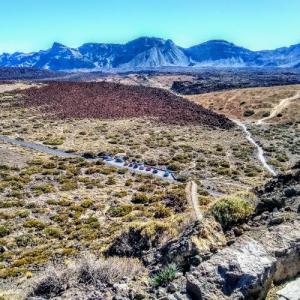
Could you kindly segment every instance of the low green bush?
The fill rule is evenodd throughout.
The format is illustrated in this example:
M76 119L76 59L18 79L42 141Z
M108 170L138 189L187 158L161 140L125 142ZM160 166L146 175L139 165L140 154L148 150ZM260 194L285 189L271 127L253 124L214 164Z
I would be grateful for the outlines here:
M254 210L253 206L243 199L237 196L229 196L224 198L223 198L216 202L210 209L210 211L217 221L222 225L223 229L228 229L234 225L247 220Z
M116 206L110 207L107 213L109 216L114 217L122 217L132 212L133 208L131 205L124 205L120 206Z
M170 264L164 268L158 273L151 278L151 282L153 286L165 286L169 283L174 280L176 276L177 268L175 264Z
M0 228L0 238L1 238L10 234L10 232L9 228L5 227L7 226L1 225Z
M39 230L43 229L45 228L45 224L40 220L36 219L31 219L26 221L25 221L23 225L25 226L23 227L31 228L35 228Z
M46 236L56 238L61 238L63 234L61 230L61 229L51 226L53 227L48 227L44 229L44 234L45 232Z
M144 204L149 202L149 199L147 195L143 193L138 193L134 194L131 200L132 203L137 204Z

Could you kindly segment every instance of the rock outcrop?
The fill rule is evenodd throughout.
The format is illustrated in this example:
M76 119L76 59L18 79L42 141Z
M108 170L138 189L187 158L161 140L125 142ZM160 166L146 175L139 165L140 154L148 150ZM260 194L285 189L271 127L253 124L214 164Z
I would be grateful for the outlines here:
M286 224L282 224L274 228L258 231L252 236L251 232L248 234L240 237L233 245L225 248L192 270L187 276L187 289L188 293L197 299L209 300L236 299L241 299L254 300L264 299L272 282L279 282L283 280L291 278L297 274L300 270L300 221L295 221Z
M278 300L299 300L300 298L300 277L288 283L284 288L280 290L276 293L278 296Z
M289 172L285 174L280 174L276 177L268 182L267 184L262 187L258 188L256 191L259 201L256 208L256 214L260 214L266 211L273 211L275 208L278 209L288 205L293 207L296 211L300 203L300 169L298 165L295 165L294 169Z
M276 260L270 256L264 247L253 239L247 237L243 237L236 243L230 247L224 249L207 261L201 264L187 275L187 287L188 293L195 297L195 299L211 300L232 299L262 299L264 298L271 283L272 276L275 272L276 266Z

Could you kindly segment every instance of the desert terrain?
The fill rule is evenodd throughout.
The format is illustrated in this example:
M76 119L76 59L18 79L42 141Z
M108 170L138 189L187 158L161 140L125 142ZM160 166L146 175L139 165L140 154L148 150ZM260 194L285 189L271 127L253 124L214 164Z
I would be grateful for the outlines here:
M125 283L132 291L133 299L157 299L169 293L169 283L174 280L178 297L196 297L198 292L190 287L187 291L184 286L198 277L190 278L189 271L200 263L199 254L207 259L239 238L244 233L257 241L261 232L268 232L269 224L274 218L252 220L254 216L273 207L273 203L257 205L267 192L263 187L273 177L256 157L257 148L247 140L243 131L229 119L238 119L246 124L253 137L265 151L267 161L277 173L288 171L299 159L299 130L298 99L299 85L276 87L243 89L182 97L171 90L174 81L183 79L175 74L148 78L146 85L137 84L132 75L118 78L109 76L102 82L41 82L5 83L0 85L0 136L33 143L77 156L68 158L52 155L0 141L0 215L0 294L3 299L23 299L23 290L29 295L42 296L47 299L64 294L65 299L87 297L82 290L82 285L89 285L90 295L113 299L115 294L121 295ZM102 160L103 155L126 157L128 163L174 172L175 180L139 174L128 168L116 168L108 165ZM295 217L294 202L289 210L280 213L289 227ZM90 279L84 272L99 272L94 268L105 270L107 277ZM222 216L223 205L233 205L233 215ZM188 245L188 250L182 250L177 244L180 240ZM117 269L107 268L110 264L123 266L119 275ZM172 246L177 254L172 258ZM184 80L188 80L190 75L184 75ZM284 189L278 182L278 190ZM164 257L165 246L169 249ZM56 280L50 284L49 277ZM246 111L254 111L250 116Z

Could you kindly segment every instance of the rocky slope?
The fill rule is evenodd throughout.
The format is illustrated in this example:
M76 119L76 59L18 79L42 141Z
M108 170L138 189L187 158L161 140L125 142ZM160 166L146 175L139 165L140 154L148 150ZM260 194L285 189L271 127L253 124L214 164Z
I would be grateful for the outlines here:
M172 41L158 38L142 37L124 44L87 43L77 48L71 48L55 42L50 49L29 53L25 53L17 52L12 54L6 53L0 55L0 67L32 67L53 70L111 70L115 69L130 70L139 70L155 68L176 67L273 67L298 68L300 63L300 46L299 44L284 48L264 51L253 51L222 40L213 40L188 48L183 48L177 45Z
M105 82L93 83L86 83L80 82L76 83L66 82L49 82L48 85L38 88L33 88L22 91L24 101L21 105L38 107L50 117L63 118L90 118L117 119L136 118L140 117L153 119L162 123L173 124L200 124L212 127L218 127L226 129L230 129L233 125L232 121L201 106L182 98L162 89L134 86L129 86Z
M32 288L28 299L35 300L44 295L46 299L103 299L126 300L132 299L191 300L234 300L238 299L253 300L261 300L266 298L271 286L293 279L300 271L300 241L299 202L300 198L299 179L300 170L298 164L291 171L274 178L268 183L257 190L256 213L247 221L223 233L219 224L208 216L201 222L191 222L183 231L179 237L169 240L164 244L159 246L148 239L137 230L130 231L118 237L106 254L109 260L116 256L130 258L137 257L143 262L145 269L131 261L132 267L129 276L121 278L117 275L115 282L111 283L101 277L104 262L80 262L75 269L68 269L43 276ZM299 289L296 280L288 284L279 292L277 299L294 299ZM263 205L265 198L272 198L274 203L272 207ZM152 280L150 281L144 277L146 271ZM77 282L75 286L70 277L76 278ZM132 272L137 273L133 278ZM91 275L95 276L89 281ZM112 266L109 272L113 272Z

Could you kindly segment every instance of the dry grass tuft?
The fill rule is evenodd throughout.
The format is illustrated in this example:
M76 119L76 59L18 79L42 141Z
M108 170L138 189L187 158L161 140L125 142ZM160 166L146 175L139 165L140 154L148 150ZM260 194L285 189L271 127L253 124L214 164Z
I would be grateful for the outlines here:
M138 259L113 257L106 259L102 258L98 259L91 255L87 255L72 265L69 266L62 269L61 266L49 266L42 275L32 281L27 294L27 297L37 297L50 298L59 296L69 289L76 288L82 285L88 285L97 288L104 287L108 284L118 283L123 277L130 278L144 273L145 269Z

